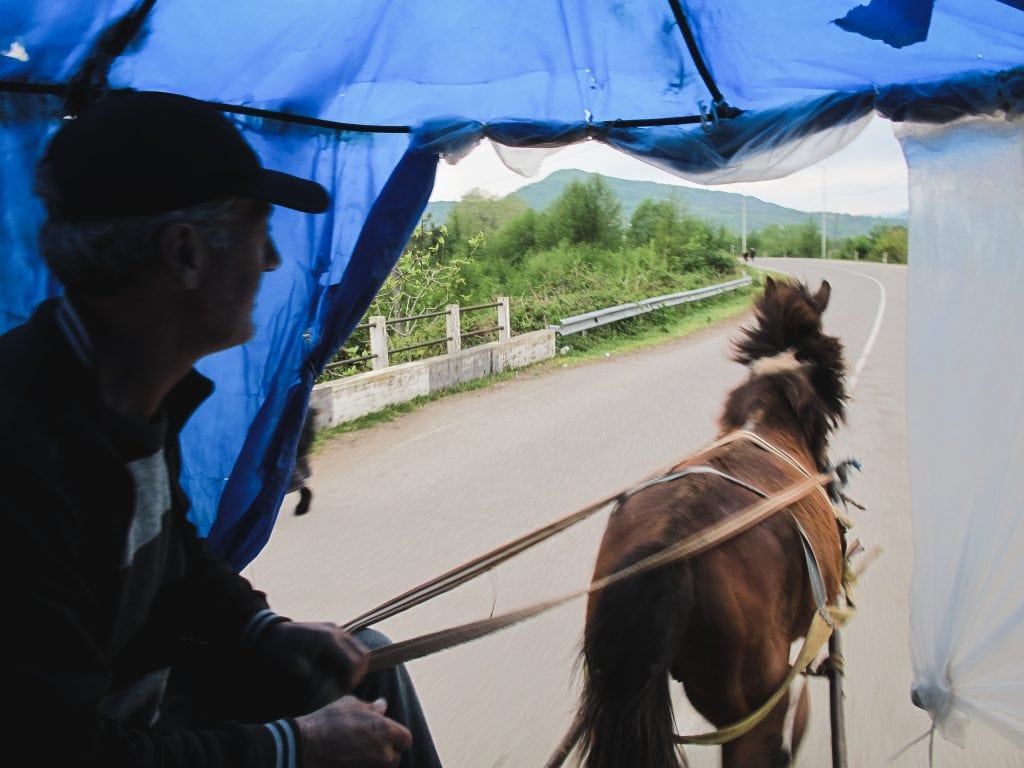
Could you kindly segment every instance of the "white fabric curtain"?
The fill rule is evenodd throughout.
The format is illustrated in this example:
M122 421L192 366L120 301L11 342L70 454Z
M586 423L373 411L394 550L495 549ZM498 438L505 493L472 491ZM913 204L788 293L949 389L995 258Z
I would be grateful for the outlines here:
M910 264L908 273L907 352L908 444L914 538L910 626L915 695L945 737L964 746L970 719L982 721L1024 748L1024 344L1024 118L972 117L947 125L902 125L897 130L909 168L910 202Z
M720 168L702 172L682 170L664 159L655 159L639 154L635 158L676 176L702 185L717 185L738 182L754 182L783 178L822 161L842 150L856 139L876 117L873 111L868 111L861 117L815 132L785 140L753 132L743 138L752 145L753 149L740 151ZM538 175L544 160L562 151L565 147L540 148L536 147L511 147L495 142L491 144L503 164L512 171L528 178ZM456 151L443 153L442 157L450 164L455 165L477 145L474 141L461 147ZM695 134L700 129L691 129ZM767 149L761 143L769 145Z

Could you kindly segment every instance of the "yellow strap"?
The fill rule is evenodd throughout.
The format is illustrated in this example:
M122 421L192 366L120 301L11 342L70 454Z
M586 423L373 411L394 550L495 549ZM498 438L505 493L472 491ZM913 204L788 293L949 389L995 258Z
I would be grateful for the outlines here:
M833 630L820 611L815 611L811 625L804 640L801 650L788 675L772 696L759 708L742 719L724 728L709 733L685 736L675 735L676 744L721 745L731 741L747 733L763 720L776 706L798 675L803 673L817 655L831 635ZM832 620L837 624L843 623L852 613L848 610L828 605L827 610Z

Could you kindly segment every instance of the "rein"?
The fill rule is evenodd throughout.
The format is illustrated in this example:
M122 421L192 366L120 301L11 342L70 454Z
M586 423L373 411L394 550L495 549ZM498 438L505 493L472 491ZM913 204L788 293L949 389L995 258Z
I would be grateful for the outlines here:
M708 467L693 467L681 472L674 470L683 462L677 461L648 477L639 484L627 487L474 559L385 602L342 625L344 631L353 632L398 614L455 588L490 570L518 554L583 521L613 502L618 502L644 488L680 477L688 473L704 472L718 475L760 495L766 496L757 489L731 476ZM689 457L696 457L740 439L747 439L781 458L800 470L806 476L810 474L798 462L783 451L749 430L737 430L727 435Z
M352 632L398 614L452 589L490 570L514 556L585 520L611 503L619 500L631 492L630 486L537 529L426 582L380 605L342 625L342 629ZM679 462L675 462L643 482L654 482L677 466Z
M577 598L582 597L643 573L699 554L747 530L834 480L832 475L822 473L808 477L789 486L773 496L749 506L740 512L650 556L591 584L588 588L495 617L465 624L371 650L369 662L370 672L409 661L474 640L543 613Z
M699 466L672 471L682 462L677 462L643 482L604 498L433 579L365 613L343 626L346 631L354 631L397 614L450 590L493 568L517 554L586 519L612 502L619 502L642 489L692 474L705 474L717 476L746 488L764 500L645 559L592 584L588 588L501 615L435 632L372 650L370 656L370 671L396 665L474 640L523 621L640 573L696 555L746 530L782 509L816 491L828 498L823 488L836 480L833 474L812 475L784 451L749 430L741 430L729 434L692 456L698 456L739 439L747 439L798 468L805 479L789 486L770 498L762 491L732 476L710 467Z

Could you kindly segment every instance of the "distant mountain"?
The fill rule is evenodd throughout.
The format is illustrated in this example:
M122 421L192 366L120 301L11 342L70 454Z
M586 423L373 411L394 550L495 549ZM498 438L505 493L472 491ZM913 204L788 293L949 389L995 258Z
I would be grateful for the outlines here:
M742 227L743 194L695 188L652 182L628 180L604 176L606 182L621 204L624 221L628 223L634 211L644 199L675 200L684 205L688 213L717 226L721 225L734 234L739 235ZM801 211L766 202L751 196L746 196L747 232L751 233L770 225L804 224L810 219L820 225L821 211ZM578 170L560 170L537 182L524 186L513 194L521 198L533 210L544 211L557 199L567 185L573 181L585 182L595 174ZM843 238L867 233L880 224L907 224L907 213L884 216L862 216L838 213L827 213L828 237ZM455 201L436 201L428 204L426 211L435 223L445 223Z
M905 224L909 221L909 211L905 210L899 211L892 211L881 214L879 214L880 217L897 221L900 223Z
M430 215L434 224L442 224L446 222L449 214L452 209L457 203L456 201L431 201L428 205L424 215Z

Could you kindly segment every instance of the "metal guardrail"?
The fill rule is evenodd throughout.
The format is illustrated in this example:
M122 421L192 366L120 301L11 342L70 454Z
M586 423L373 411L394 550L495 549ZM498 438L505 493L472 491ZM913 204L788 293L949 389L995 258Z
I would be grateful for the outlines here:
M706 298L740 288L751 284L751 276L747 275L742 278L724 283L667 295L645 299L638 302L619 305L563 319L559 325L549 325L550 329L563 336L585 331L592 328L612 323L659 309Z

